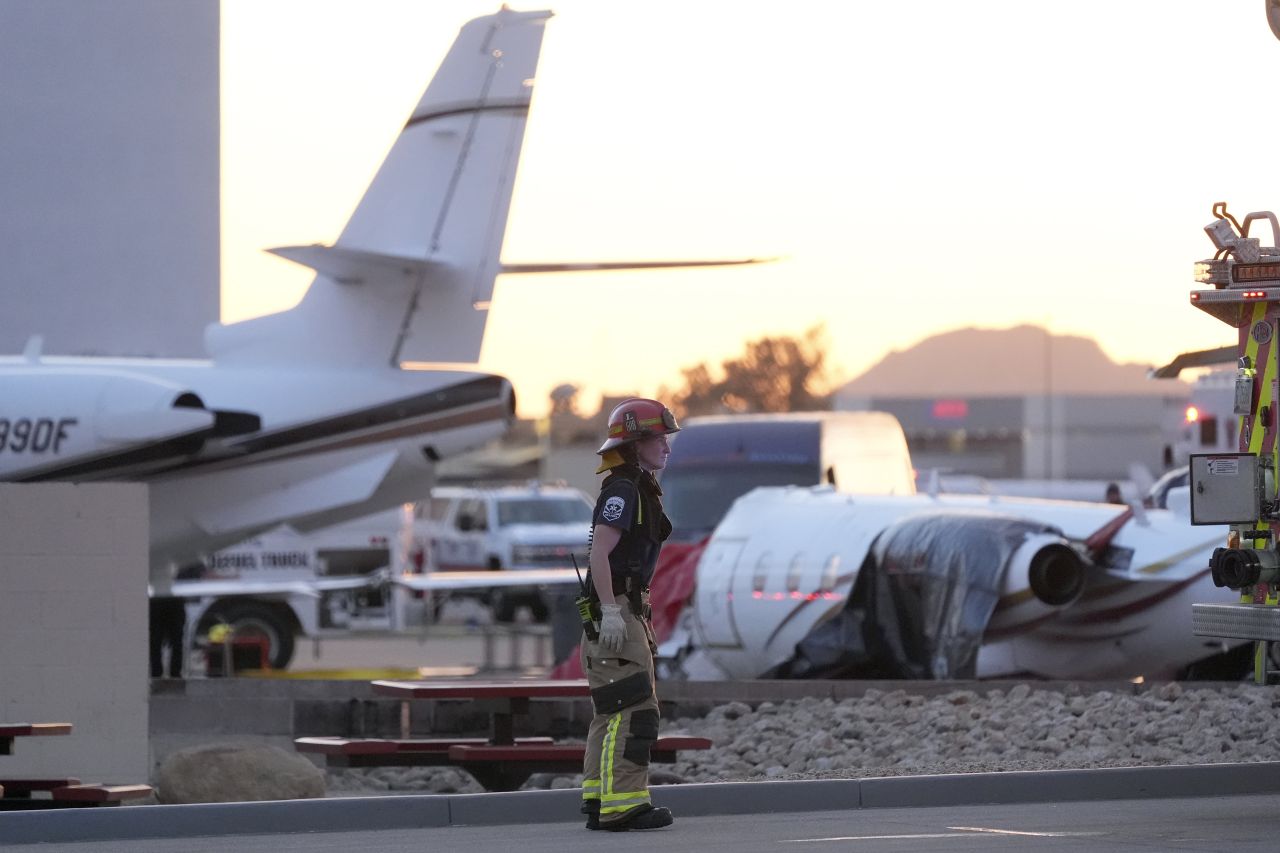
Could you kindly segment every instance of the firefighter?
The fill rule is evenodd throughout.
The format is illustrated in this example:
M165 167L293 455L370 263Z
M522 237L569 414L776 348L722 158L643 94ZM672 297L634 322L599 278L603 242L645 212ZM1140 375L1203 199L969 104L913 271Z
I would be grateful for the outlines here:
M667 435L679 431L675 416L658 400L635 398L620 403L609 416L607 439L597 453L603 457L597 473L606 473L595 508L589 562L590 597L598 622L597 639L582 638L582 665L590 687L595 713L589 729L584 765L583 804L587 828L616 831L658 829L674 821L669 809L652 806L648 789L649 754L658 735L659 713L654 682L655 640L650 620L649 587L662 542L669 536L672 527L661 506L659 485L653 474L665 466L669 451Z

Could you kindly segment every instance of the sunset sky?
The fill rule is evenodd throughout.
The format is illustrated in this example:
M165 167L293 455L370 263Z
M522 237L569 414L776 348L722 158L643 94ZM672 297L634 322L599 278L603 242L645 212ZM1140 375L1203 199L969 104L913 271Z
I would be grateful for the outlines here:
M1077 0L1071 3L929 0L906 3L566 0L518 9L551 8L504 252L510 263L781 255L783 261L753 268L500 279L480 366L513 379L524 415L540 414L551 388L566 381L582 385L582 407L593 410L598 393L651 392L677 380L679 367L731 357L749 339L827 324L833 361L845 379L931 334L961 326L1003 327L1028 322L1095 338L1116 361L1162 362L1180 351L1230 342L1228 328L1187 305L1192 262L1213 253L1204 233L1213 201L1228 200L1234 213L1280 207L1280 173L1274 152L1280 117L1272 98L1280 54L1257 0ZM334 240L463 22L499 6L469 0L222 0L223 320L229 322L287 308L302 296L311 272L262 252L267 247ZM610 334L620 317L629 317L633 332Z

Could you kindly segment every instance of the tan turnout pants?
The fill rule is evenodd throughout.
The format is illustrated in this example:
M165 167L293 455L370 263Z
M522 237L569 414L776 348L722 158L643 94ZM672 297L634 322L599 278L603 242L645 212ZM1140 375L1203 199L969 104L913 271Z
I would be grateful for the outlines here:
M584 637L582 645L582 665L591 690L595 713L589 728L584 764L583 798L585 811L594 811L598 805L601 826L625 819L629 813L640 807L649 805L648 774L651 750L658 734L659 714L654 682L654 654L656 650L651 626L635 614L629 601L621 595L618 600L627 630L626 641L620 654L614 655Z

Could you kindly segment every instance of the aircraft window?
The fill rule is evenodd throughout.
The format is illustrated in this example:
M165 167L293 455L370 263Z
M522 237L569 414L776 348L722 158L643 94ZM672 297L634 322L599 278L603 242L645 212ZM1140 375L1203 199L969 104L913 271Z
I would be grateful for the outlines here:
M799 590L800 579L803 569L804 557L802 553L797 553L793 558L788 569L786 580L786 590L793 593Z
M836 585L839 571L840 561L840 556L837 554L832 554L827 560L823 568L821 575L819 589L820 592L829 592L833 591Z
M1206 447L1216 447L1218 442L1218 419L1210 417L1200 420L1200 445Z
M560 499L515 499L498 501L498 526L504 526L522 524L590 524L593 506L585 500L572 498Z
M756 563L753 575L753 592L758 593L762 593L765 588L767 580L769 564L771 557L771 553L767 551L762 553Z

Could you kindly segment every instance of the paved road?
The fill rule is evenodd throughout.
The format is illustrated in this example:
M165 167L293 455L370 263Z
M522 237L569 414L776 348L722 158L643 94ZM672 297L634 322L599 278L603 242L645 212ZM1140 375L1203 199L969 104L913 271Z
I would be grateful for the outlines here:
M1280 833L1280 798L1269 795L1219 798L1166 799L909 809L886 809L678 819L675 827L658 832L606 836L615 850L718 851L737 853L864 853L935 853L939 851L1125 851L1217 851L1274 853ZM476 853L510 853L516 843L522 853L598 853L602 838L574 823L521 826L487 826L352 833L254 835L91 843L94 853L222 853L291 853L305 851L338 851L398 853L463 850ZM46 853L85 853L89 845L79 843L13 847Z

